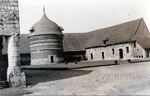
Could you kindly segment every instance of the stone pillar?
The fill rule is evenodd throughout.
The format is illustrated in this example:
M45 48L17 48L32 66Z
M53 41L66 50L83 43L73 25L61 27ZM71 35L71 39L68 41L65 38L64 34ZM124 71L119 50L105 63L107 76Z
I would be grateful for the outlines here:
M25 73L21 71L20 67L18 66L20 66L20 62L19 49L19 36L15 35L12 35L12 36L8 38L8 63L7 76L7 80L9 83L11 87L24 87L26 86L26 82Z

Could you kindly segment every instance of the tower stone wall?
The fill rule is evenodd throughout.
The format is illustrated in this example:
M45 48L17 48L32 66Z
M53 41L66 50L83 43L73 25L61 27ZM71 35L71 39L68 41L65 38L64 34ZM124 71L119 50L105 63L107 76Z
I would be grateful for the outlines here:
M43 16L40 21L35 24L31 29L30 32L31 32L29 36L30 43L31 59L31 65L39 65L54 64L61 63L63 60L63 35L61 27L60 27L55 23L49 19L48 18L44 12Z

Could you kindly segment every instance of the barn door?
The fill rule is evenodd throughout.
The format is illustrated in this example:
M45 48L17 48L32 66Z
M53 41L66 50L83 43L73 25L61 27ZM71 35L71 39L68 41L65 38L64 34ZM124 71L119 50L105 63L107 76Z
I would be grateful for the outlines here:
M123 49L119 49L119 55L120 59L123 59Z

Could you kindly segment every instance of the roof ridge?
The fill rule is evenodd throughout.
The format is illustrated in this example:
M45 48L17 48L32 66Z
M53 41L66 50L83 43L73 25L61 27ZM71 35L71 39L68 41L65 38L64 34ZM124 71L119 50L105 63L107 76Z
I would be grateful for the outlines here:
M133 34L131 34L130 40L132 40L136 37L135 36L137 33L143 20L144 19L141 19L134 33L133 31ZM132 37L132 35L133 35L133 36Z
M120 25L121 25L132 22L140 20L143 20L143 18L140 18L136 19L124 22L117 24L111 25L107 27L102 28L91 31L90 31L86 33L90 33L96 31L105 29L114 27Z

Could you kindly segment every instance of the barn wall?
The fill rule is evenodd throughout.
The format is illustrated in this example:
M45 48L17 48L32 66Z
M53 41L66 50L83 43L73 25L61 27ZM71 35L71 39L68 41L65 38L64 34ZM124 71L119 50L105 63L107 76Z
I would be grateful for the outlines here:
M131 48L132 46L132 51L133 51L132 55L134 58L134 59L138 58L136 59L141 59L146 57L146 53L144 49L136 42L136 44L135 42L136 46L133 44L132 44Z
M87 49L86 52L86 56L89 61L94 60L117 60L122 59L120 58L120 54L119 50L122 49L123 53L123 57L122 60L133 59L138 57L135 56L139 55L144 58L144 53L145 55L144 51L145 52L141 46L137 43L136 44L136 48L134 48L134 43L126 43L124 44L112 45L110 46L102 47ZM104 52L104 59L103 59L102 52ZM128 52L127 53L127 48L129 48ZM113 52L114 49L114 54ZM92 58L93 56L93 59Z

